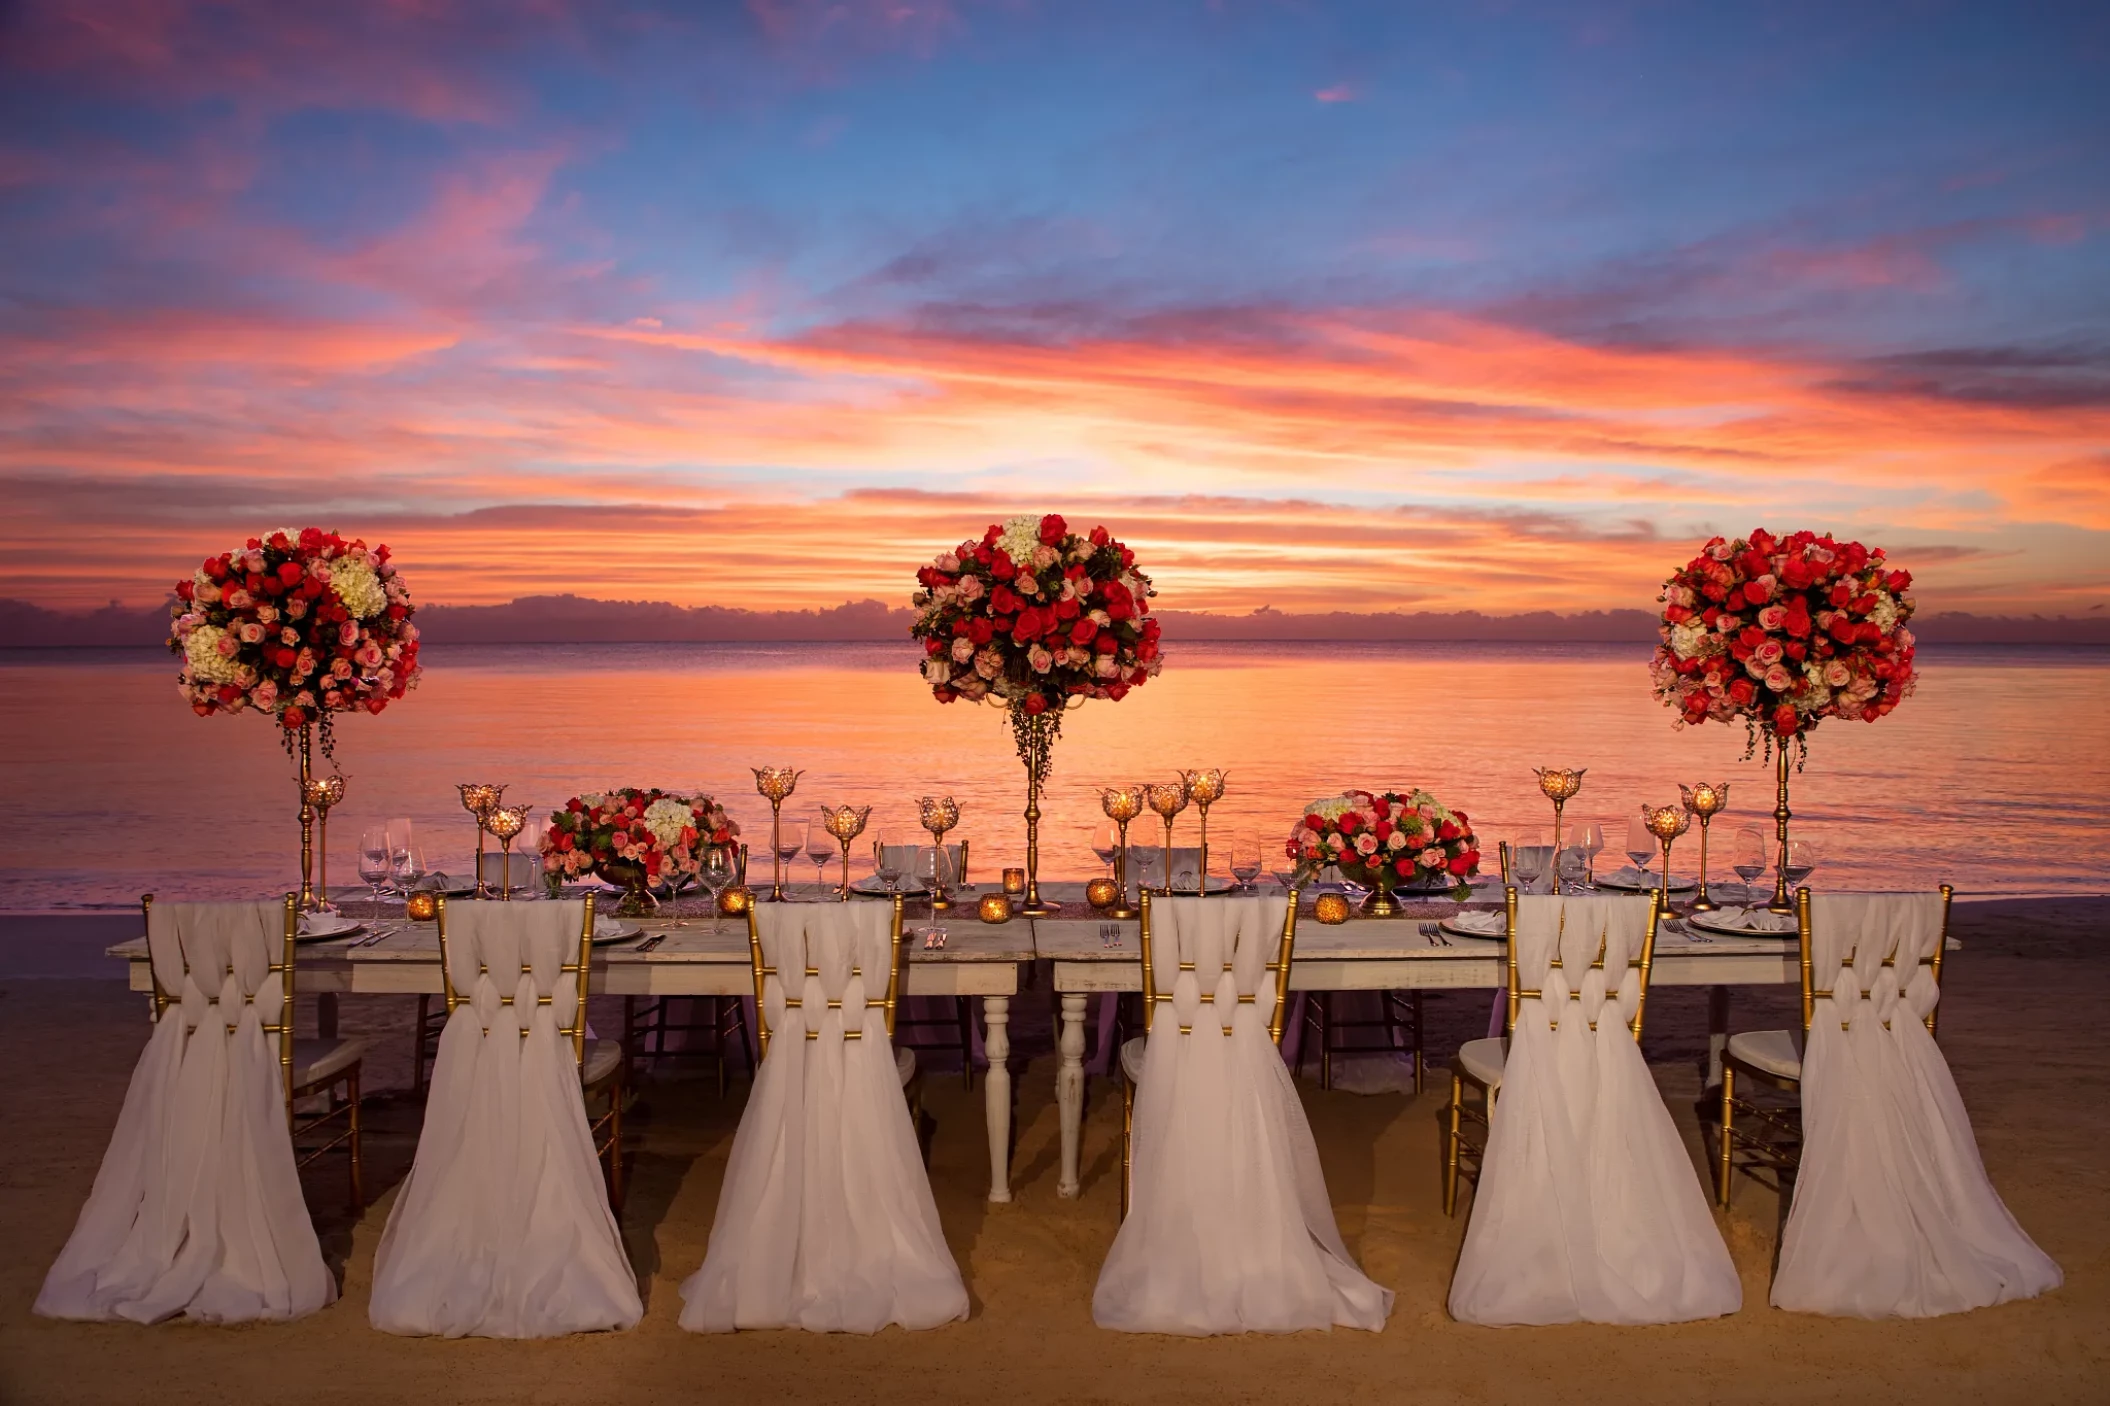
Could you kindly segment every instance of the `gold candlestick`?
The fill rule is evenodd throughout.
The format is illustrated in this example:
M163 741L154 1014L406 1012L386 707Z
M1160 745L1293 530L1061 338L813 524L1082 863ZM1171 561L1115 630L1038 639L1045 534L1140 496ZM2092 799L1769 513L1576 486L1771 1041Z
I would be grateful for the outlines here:
M317 835L317 873L319 894L317 907L330 909L327 879L327 817L331 808L342 800L345 794L346 778L339 773L326 778L312 778L304 784L304 796L316 815Z
M872 806L859 807L844 805L836 807L821 807L824 828L841 843L843 854L843 871L840 892L841 901L847 903L850 898L848 870L851 844L865 829Z
M1200 828L1197 894L1205 894L1207 890L1208 866L1207 818L1209 806L1223 795L1228 771L1210 768L1180 772L1182 781L1198 810Z
M949 911L954 905L944 882L944 835L959 822L959 808L950 795L940 798L925 796L918 799L919 822L933 837L933 853L931 906L934 913Z
M505 785L498 784L457 783L462 808L475 818L477 825L477 838L475 856L475 894L479 899L489 897L482 870L482 862L485 851L484 841L490 814L502 801Z
M510 901L510 846L524 828L533 806L496 806L489 811L486 823L491 834L499 838L502 846L502 875L499 887L501 900Z
M1673 841L1687 831L1692 817L1682 806L1644 806L1642 811L1648 830L1662 842L1662 871L1659 881L1659 911L1669 913L1669 896L1670 858Z
M801 771L788 767L751 767L758 792L771 802L772 810L772 846L773 879L770 902L786 902L782 886L781 805L793 792Z
M1788 739L1774 739L1777 750L1777 803L1775 812L1777 848L1775 893L1768 907L1770 912L1793 915L1796 911L1794 900L1789 891L1786 875L1788 863L1790 807L1789 802L1790 765Z
M1163 825L1164 885L1157 892L1169 897L1172 892L1172 875L1173 869L1172 838L1173 818L1188 805L1189 796L1185 781L1177 785L1150 785L1145 788L1145 798L1151 809L1160 815Z
M1690 906L1692 911L1712 911L1719 907L1710 897L1708 886L1708 834L1712 816L1726 807L1729 791L1729 783L1712 784L1703 782L1688 786L1681 783L1680 788L1682 802L1686 810L1698 818L1700 825L1698 885L1696 897Z
M297 753L298 771L297 778L300 797L299 820L301 831L300 867L301 877L297 900L299 911L306 912L315 909L317 905L312 882L314 863L314 830L316 815L312 792L315 779L312 772L313 725L301 726Z
M1059 732L1062 713L1060 708L1034 715L1021 706L1010 707L1010 718L1018 751L1027 768L1028 800L1024 815L1027 823L1026 886L1017 913L1027 917L1048 917L1059 913L1059 906L1041 899L1038 888L1038 825L1042 815L1039 803L1050 766L1052 744Z
M1108 916L1119 919L1137 918L1139 911L1129 905L1127 894L1127 825L1143 812L1145 788L1132 785L1103 788L1101 795L1103 812L1117 825L1118 836L1113 879L1115 890L1113 902L1106 910Z
M1552 893L1561 893L1560 862L1562 817L1565 803L1579 792L1586 768L1534 768L1542 792L1552 801L1554 808L1553 844L1550 866L1553 872Z

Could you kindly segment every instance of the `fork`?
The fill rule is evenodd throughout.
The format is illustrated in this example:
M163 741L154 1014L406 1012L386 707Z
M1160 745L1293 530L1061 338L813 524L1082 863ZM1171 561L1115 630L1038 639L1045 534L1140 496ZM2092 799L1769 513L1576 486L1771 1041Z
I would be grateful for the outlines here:
M1437 926L1433 923L1423 922L1418 925L1418 932L1425 940L1426 944L1433 947L1437 944Z

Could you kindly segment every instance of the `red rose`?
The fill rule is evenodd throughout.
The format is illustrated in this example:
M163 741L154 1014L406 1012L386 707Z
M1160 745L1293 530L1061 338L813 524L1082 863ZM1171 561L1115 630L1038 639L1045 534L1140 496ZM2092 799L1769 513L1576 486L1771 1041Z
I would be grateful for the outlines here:
M185 601L193 600L194 584L189 579L177 583L175 589L178 598Z
M969 622L968 636L975 645L979 646L988 644L993 636L993 627L987 618L978 618Z
M366 700L365 705L370 714L377 715L386 708L387 698L376 696Z
M1098 629L1095 623L1088 619L1079 619L1070 629L1070 639L1074 644L1081 645L1089 644L1097 633Z
M1776 733L1781 736L1791 736L1798 730L1799 724L1798 716L1792 706L1782 703L1774 713L1773 726Z
M1046 712L1048 705L1047 699L1040 692L1032 692L1027 695L1025 702L1025 710L1029 716L1038 716Z
M1393 867L1397 875L1402 878L1413 878L1415 865L1413 858L1401 858L1394 863Z
M1473 865L1462 853L1448 861L1448 870L1453 876L1464 877L1469 873Z
M1326 828L1326 823L1323 818L1315 814L1307 814L1304 820L1305 827L1314 831L1323 833Z
M991 565L994 559L994 553L992 547L986 544L976 548L971 555L978 564L985 566Z
M926 655L934 656L940 653L945 647L941 640L934 636L925 639Z
M1067 535L1068 531L1066 522L1060 514L1049 514L1042 518L1039 529L1039 539L1043 545L1054 546L1059 545Z
M1008 581L1015 578L1017 571L1015 564L1007 553L1000 550L995 552L990 564L992 575L1000 581Z
M1730 698L1739 705L1748 707L1752 703L1755 696L1755 686L1749 678L1739 678L1731 682L1728 690Z
M1439 826L1437 832L1437 839L1441 841L1449 841L1457 839L1461 833L1457 825L1449 821L1444 821Z
M289 707L282 712L280 719L281 725L289 729L300 727L308 721L307 716L300 707Z
M1112 654L1116 652L1119 646L1115 637L1110 633L1099 634L1094 643L1097 652L1103 654Z
M1105 692L1108 699L1114 701L1118 701L1123 698L1129 690L1125 683L1117 682L1107 686Z
M947 686L942 685L935 688L934 693L937 700L942 703L949 703L955 700L958 696L955 690Z
M1346 836L1351 836L1364 825L1363 818L1359 813L1351 811L1341 815L1336 822L1340 833Z
M1911 583L1911 575L1908 571L1897 570L1889 573L1885 582L1888 590L1894 594L1899 594L1908 589Z
M1056 602L1053 608L1058 619L1063 620L1071 620L1077 618L1081 609L1075 599L1064 599Z
M1102 526L1095 526L1090 530L1089 539L1093 546L1103 548L1111 542L1110 533Z

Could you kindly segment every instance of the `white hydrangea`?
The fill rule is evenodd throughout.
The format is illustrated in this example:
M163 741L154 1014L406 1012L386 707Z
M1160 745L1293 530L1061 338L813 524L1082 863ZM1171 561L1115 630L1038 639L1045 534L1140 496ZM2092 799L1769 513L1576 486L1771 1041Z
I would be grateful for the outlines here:
M694 815L688 804L673 798L664 797L651 803L643 813L642 821L658 841L662 849L670 850L679 846L683 830L694 825Z
M1878 591L1869 618L1885 636L1891 635L1897 626L1900 613L1899 601L1889 591Z
M1031 562L1035 548L1040 545L1039 533L1041 518L1036 515L1023 515L1006 520L997 545L1015 562Z
M1680 659L1690 659L1698 656L1704 651L1712 631L1704 622L1695 619L1680 623L1671 628L1671 648Z
M201 625L191 631L184 642L187 671L194 683L235 683L238 679L239 667L233 657L222 654L219 649L220 641L228 636L226 630L210 625Z
M388 605L387 594L372 566L367 562L341 557L329 562L330 584L346 608L355 618L364 619L381 613Z

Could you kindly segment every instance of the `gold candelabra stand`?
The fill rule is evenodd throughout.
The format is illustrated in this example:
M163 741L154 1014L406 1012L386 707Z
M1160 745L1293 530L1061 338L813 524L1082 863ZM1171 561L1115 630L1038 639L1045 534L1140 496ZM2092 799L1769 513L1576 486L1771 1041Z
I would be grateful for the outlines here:
M1026 917L1046 917L1059 913L1059 905L1042 900L1038 890L1038 825L1042 814L1039 803L1049 768L1052 745L1060 725L1061 711L1053 710L1036 715L1027 713L1022 707L1014 707L1011 712L1014 735L1026 764L1028 776L1028 800L1024 815L1027 823L1026 888L1016 912Z
M327 819L330 809L344 799L347 779L339 773L328 777L311 777L303 783L304 802L315 814L316 828L317 908L330 909L327 877Z
M1113 904L1105 910L1108 917L1119 919L1130 919L1139 916L1139 910L1130 906L1128 899L1128 858L1127 831L1129 823L1138 817L1144 809L1146 788L1130 785L1103 788L1101 795L1102 811L1116 824L1118 837L1114 863L1115 898Z
M919 824L933 837L933 850L931 906L934 913L949 911L954 905L944 881L944 835L959 823L959 807L950 795L943 797L922 796L918 801Z
M304 913L319 907L313 885L315 825L317 814L314 803L313 746L314 727L310 724L300 727L297 754L298 772L297 776L300 804L298 815L301 832L300 868L301 880L297 898L298 909Z
M758 793L768 800L772 807L772 852L773 877L770 902L784 902L781 846L781 804L793 793L801 771L790 767L751 767Z
M1789 890L1787 876L1789 841L1789 824L1792 814L1789 803L1790 766L1789 739L1773 739L1777 752L1777 802L1775 811L1777 851L1776 858L1776 888L1768 908L1770 912L1793 915L1796 911L1794 899Z
M1197 894L1206 894L1209 869L1208 860L1207 819L1209 806L1223 795L1228 772L1221 769L1210 768L1179 772L1181 779L1198 811L1200 827Z
M1145 801L1160 817L1163 824L1163 886L1156 892L1169 897L1172 892L1173 863L1172 834L1174 817L1185 808L1190 798L1184 778L1178 785L1150 785L1145 788Z
M840 898L846 904L850 899L849 876L849 859L851 843L865 830L872 806L859 807L844 805L835 807L821 807L824 828L841 843L843 869Z
M525 827L533 806L509 806L497 805L492 808L483 822L493 836L500 840L502 848L502 874L499 889L500 898L509 902L511 894L510 873L510 847ZM479 879L481 861L479 856Z
M1669 886L1671 849L1675 839L1684 834L1689 826L1692 816L1682 805L1644 806L1642 812L1647 828L1660 841L1662 849L1662 870L1659 880L1659 911L1667 914L1669 910Z
M1534 768L1541 792L1552 801L1554 809L1553 841L1550 866L1553 872L1551 891L1556 894L1561 892L1560 864L1562 819L1565 803L1576 795L1579 791L1586 768Z
M1712 911L1720 907L1710 897L1708 886L1708 840L1711 818L1725 808L1729 794L1729 783L1712 784L1703 782L1688 786L1680 783L1681 800L1687 812L1698 818L1700 826L1698 884L1696 897L1690 906L1692 911Z
M475 894L479 899L489 897L482 867L485 850L485 836L488 831L491 813L501 804L505 785L500 784L457 783L462 808L473 816L477 825L477 836L475 856Z

